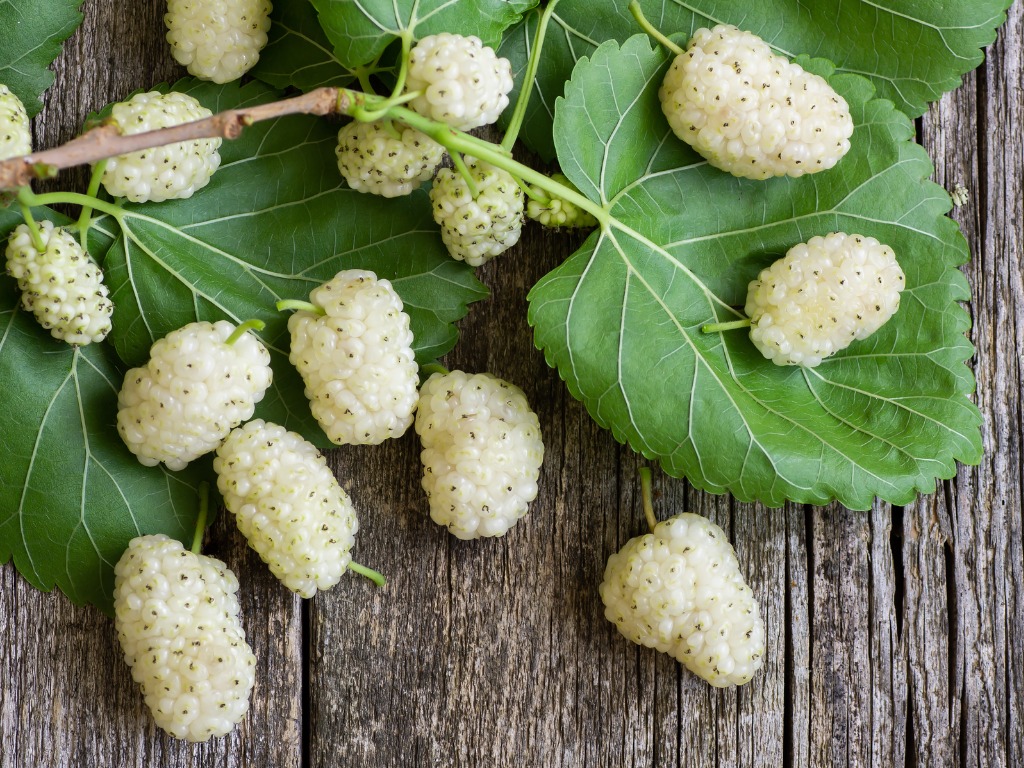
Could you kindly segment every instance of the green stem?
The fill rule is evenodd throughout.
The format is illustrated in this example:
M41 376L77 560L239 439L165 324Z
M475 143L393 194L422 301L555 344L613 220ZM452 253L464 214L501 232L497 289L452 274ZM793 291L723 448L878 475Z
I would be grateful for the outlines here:
M250 319L238 325L234 331L224 342L230 346L237 342L242 336L251 330L262 331L265 327L265 323L257 319Z
M19 191L18 200L22 216L29 230L33 245L37 251L42 252L46 250L46 244L43 240L39 227L32 214L30 206L22 200L21 190Z
M198 490L200 505L192 544L190 549L195 554L200 554L202 546L203 537L205 532L209 506L209 483L205 481L200 483Z
M652 498L652 481L651 472L648 467L643 467L639 471L641 482L641 490L644 513L646 521L651 532L653 532L658 523L657 519L654 512Z
M371 580L376 586L381 587L385 586L386 582L384 576L377 571L362 565L352 560L349 565L349 570L359 574Z
M22 192L19 190L19 199L31 206L37 206L63 204L77 205L84 208L88 206L108 214L120 222L125 214L124 209L112 203L79 193L69 192L57 192L42 194L36 194L30 191L22 199Z
M514 110L501 145L504 150L510 152L517 138L525 117L532 92L548 25L558 0L550 0L541 15L533 41L533 45L527 67L520 86L520 90Z
M752 322L750 318L742 318L738 320L718 323L706 324L701 328L703 333L717 333L732 330L745 328L751 326Z
M87 234L92 222L93 205L82 206L78 224L80 235L80 239L82 246L88 250ZM87 195L92 198L96 198L98 194L100 185L107 165L107 160L103 159L94 166L87 191Z
M275 306L278 311L286 311L290 310L307 311L321 316L325 316L326 312L323 308L306 301L289 299L277 302Z
M408 29L402 32L401 41L401 55L400 68L392 94L392 98L398 97L404 89L407 77L409 65L410 52L412 40L412 31Z
M611 216L602 206L590 200L581 193L511 158L503 148L479 138L451 128L446 124L431 120L403 107L396 106L387 110L392 117L424 133L448 149L450 154L456 152L470 155L482 161L504 170L527 183L536 186L551 195L568 201L593 215L604 228L610 227ZM349 94L353 102L358 98L365 98L363 94Z
M464 179L471 195L472 199L476 200L479 195L479 191L475 182L461 154L457 152L451 152L450 155L456 169Z
M649 22L640 8L638 0L631 0L628 7L629 10L644 31L662 45L678 56L683 53L683 49L675 44L666 36Z

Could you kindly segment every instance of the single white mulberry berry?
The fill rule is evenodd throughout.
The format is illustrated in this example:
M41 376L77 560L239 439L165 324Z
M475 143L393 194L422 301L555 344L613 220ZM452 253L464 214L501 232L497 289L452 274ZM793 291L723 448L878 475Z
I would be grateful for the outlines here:
M6 251L8 273L18 281L22 306L33 313L39 322L53 337L77 346L103 340L111 329L112 306L101 269L67 230L55 227L51 221L40 221L39 234L44 246L43 251L37 250L29 227L24 224L18 226L11 234Z
M339 133L336 154L340 172L352 190L380 195L388 198L408 195L433 176L444 155L444 148L421 132L409 127L384 121L366 123L355 121L343 127Z
M715 687L746 684L763 663L765 632L757 602L741 575L735 553L722 529L698 514L683 513L657 524L652 533L634 538L609 558L599 590L607 617L628 640L667 653Z
M317 448L299 435L280 426L257 419L233 430L217 451L214 466L226 508L234 514L239 529L277 578L303 598L311 598L317 591L333 587L348 568L358 522L351 502Z
M729 25L719 25L710 30L698 28L684 52L675 58L658 93L662 108L674 133L709 161L711 165L743 178L764 179L780 175L799 176L832 168L848 151L854 127L847 102L821 77L777 54L758 36Z
M337 444L378 444L389 438L400 437L412 423L417 400L418 368L412 348L413 339L409 317L404 311L401 299L388 280L378 278L372 271L352 269L343 271L310 294L310 301L319 311L300 310L289 318L288 326L291 337L290 360L302 376L313 414L331 441Z
M238 79L258 62L260 51L267 45L272 4L267 0L168 0L164 21L168 31L166 38L176 61L187 67L189 73L199 78L221 84Z
M891 248L872 237L833 233L823 237L819 236L790 249L785 256L763 271L749 286L745 310L752 323L750 337L760 352L778 365L816 366L825 358L872 334L894 315L900 304L900 294L905 286L905 277Z
M27 155L32 152L30 124L26 109L18 97L5 85L0 84L0 160Z
M152 346L150 359L145 366L128 370L118 398L117 428L125 443L143 465L152 466L162 462L171 470L181 470L191 461L215 449L234 427L252 417L256 405L263 397L272 380L269 352L259 339L252 334L226 321L194 322L168 334Z
M484 45L478 37L446 33L441 33L422 38L411 50L406 87L407 92L421 92L419 96L409 102L409 107L420 114L464 131L494 123L509 104L508 95L513 86L510 61L497 57L493 49Z
M256 661L238 617L237 578L220 560L190 552L179 543L163 535L147 535L133 539L115 567L114 611L118 638L133 677L140 686L157 725L175 737L199 743L229 733L246 714L255 678Z
M528 504L538 495L537 483L544 450L538 419L520 388L489 374L468 374L461 371L434 374L422 385L415 427L422 444L421 460L424 470L422 485L428 497L431 518L461 539L504 535L528 510Z
M108 159L102 182L109 194L136 202L158 201L187 198L206 185L220 164L219 149L222 139L216 138L195 140L142 150ZM174 126L208 117L213 114L190 95L176 92L165 93L150 92L136 94L129 101L113 105L110 119L125 136Z
M537 188L534 193L541 198L546 198L546 203L532 197L527 201L526 213L527 217L538 222L543 226L553 228L585 228L597 226L598 222L594 216L568 200L555 196ZM566 176L560 173L553 173L551 178L574 191L579 191Z
M453 257L475 267L481 265L515 245L519 240L525 216L523 191L513 177L505 171L467 156L466 165L479 193L475 199L463 176L453 169L441 169L435 177L430 194L434 219L440 227L442 239Z

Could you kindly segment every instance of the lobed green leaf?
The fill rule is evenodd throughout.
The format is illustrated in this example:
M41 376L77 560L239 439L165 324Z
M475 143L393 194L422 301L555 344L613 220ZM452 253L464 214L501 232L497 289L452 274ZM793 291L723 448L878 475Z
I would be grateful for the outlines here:
M974 351L964 335L970 320L958 303L970 295L958 266L968 259L966 244L955 223L944 215L952 205L946 192L928 180L933 168L923 149L914 143L911 123L887 101L874 98L872 84L859 76L834 73L826 62L803 60L802 65L825 76L849 102L856 126L851 151L833 170L804 177L755 181L738 179L709 166L671 133L660 109L656 91L670 59L641 34L620 45L610 41L579 62L555 111L555 140L562 171L605 212L603 224L571 258L540 281L528 296L537 344L594 418L622 441L703 489L778 506L787 500L818 504L834 501L865 510L875 497L902 504L955 473L955 460L976 463L981 456L980 414L969 398L975 381L965 362ZM757 352L746 333L704 334L703 324L736 317L750 280L793 245L832 231L866 234L892 246L908 280L899 311L881 330L813 369L774 366Z
M38 113L42 107L42 94L54 83L54 73L48 68L61 52L63 43L81 24L83 17L79 10L83 0L0 0L0 83L7 85L23 102L30 117Z
M538 0L311 0L319 12L320 22L327 36L333 43L339 60L351 70L375 61L396 38L410 33L415 39L442 32L451 32L479 37L486 45L497 47L503 31L517 22L525 12L537 5Z
M997 28L1004 22L1011 0L971 0L949 3L891 0L883 5L869 0L817 0L811 4L794 0L770 0L758 3L741 3L718 0L640 0L646 17L666 34L675 35L681 45L699 28L727 22L759 35L777 51L791 58L803 54L835 61L839 71L866 76L876 87L879 97L888 99L911 117L923 114L928 104L959 85L963 75L977 67L984 59L981 49L994 41ZM589 0L560 0L549 28L541 68L531 100L531 108L521 136L524 141L548 161L555 156L551 133L554 103L576 63L606 40L623 41L641 30L628 10L628 0L600 3ZM524 69L537 19L531 15L507 35L499 53L511 60L514 72Z

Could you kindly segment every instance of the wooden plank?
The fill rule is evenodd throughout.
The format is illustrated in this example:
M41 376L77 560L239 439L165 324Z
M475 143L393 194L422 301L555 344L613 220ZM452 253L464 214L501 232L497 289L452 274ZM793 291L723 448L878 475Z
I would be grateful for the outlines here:
M297 600L279 585L223 519L204 552L224 559L240 577L243 625L259 662L251 710L243 724L228 737L197 746L168 737L153 724L121 654L112 622L95 609L72 606L61 594L39 594L16 575L11 564L0 568L0 731L0 768L110 766L138 768L200 766L300 766L302 749L302 661L301 614ZM181 71L170 58L162 33L163 2L134 4L130 13L117 0L98 0L84 4L85 23L69 42L55 69L58 79L46 97L46 109L36 124L35 146L53 146L73 138L90 112L143 86L179 78ZM79 169L60 185L83 184L88 172Z

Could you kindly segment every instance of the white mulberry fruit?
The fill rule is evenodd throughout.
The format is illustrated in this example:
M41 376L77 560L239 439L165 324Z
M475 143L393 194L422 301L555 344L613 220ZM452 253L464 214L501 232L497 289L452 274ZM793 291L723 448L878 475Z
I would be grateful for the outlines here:
M5 85L0 84L0 160L27 155L32 152L30 124L26 109L20 99Z
M749 286L745 310L751 321L750 338L761 353L778 365L816 366L825 358L874 333L896 313L900 304L900 294L905 286L905 277L892 249L872 237L833 233L823 237L819 236L790 249L785 256L763 271Z
M118 397L117 427L122 439L143 465L152 466L162 462L171 470L181 470L191 461L215 449L234 427L252 417L256 405L263 397L272 380L269 352L258 338L226 321L211 322L193 322L169 334L152 345L150 358L145 366L128 370Z
M509 94L513 86L510 61L497 57L493 49L483 45L479 37L445 33L423 37L411 50L405 90L410 93L420 91L420 95L408 103L410 107L421 115L443 122L456 129L465 131L494 123L509 104Z
M33 313L39 322L53 337L78 346L100 341L110 332L113 307L100 268L71 234L63 228L55 228L52 222L41 221L38 229L45 249L37 251L30 228L24 224L18 226L11 234L6 251L7 272L19 282L22 306Z
M172 56L195 77L221 84L238 79L258 62L260 51L267 45L272 4L266 0L168 0L164 21L168 31L166 38L171 47Z
M544 452L539 422L521 389L490 374L470 374L460 371L433 374L422 386L415 427L422 444L421 460L424 470L422 485L428 498L431 518L461 539L504 535L528 510L528 505L537 495L539 474Z
M158 201L189 198L197 190L207 185L220 163L219 149L222 139L200 139L141 150L108 159L102 182L109 194L136 202ZM136 94L128 101L113 105L110 119L124 135L131 135L173 126L209 117L212 113L191 96L176 92L165 93L149 92Z
M430 194L434 219L440 227L442 240L453 257L475 267L481 265L515 245L519 241L524 220L524 192L514 178L505 171L467 156L466 165L478 191L476 200L461 173L451 169L441 169L436 176Z
M534 193L542 198L546 198L546 202L531 197L527 202L526 216L546 227L553 228L588 228L597 226L598 222L594 216L568 200L558 197L538 188ZM579 191L566 176L560 173L553 173L551 178L575 192Z
M246 714L255 678L255 659L239 620L238 580L222 561L186 550L182 544L161 534L134 538L115 566L115 625L124 656L158 726L175 737L199 743L229 733Z
M277 578L303 598L310 598L318 591L334 586L349 567L358 521L351 502L317 448L299 435L275 424L254 420L234 429L218 450L213 464L218 476L218 488L229 511L234 514L239 529Z
M653 532L632 539L608 560L600 592L607 617L628 640L667 653L715 687L746 684L763 664L765 632L757 602L742 577L734 551L722 529L700 515L684 513L657 524Z
M444 155L444 148L421 132L407 126L379 121L368 123L355 121L340 129L336 151L339 170L352 190L376 194L388 198L408 195L433 176Z
M775 53L758 36L729 25L719 25L710 30L698 28L684 52L675 58L658 93L662 108L674 133L709 161L711 165L740 177L761 179L784 175L798 176L830 169L848 152L854 127L847 102L821 77Z
M337 444L378 444L389 438L400 437L411 426L417 399L418 369L412 347L413 335L401 299L388 280L379 279L372 271L353 269L343 271L310 294L310 302L324 313L301 310L290 316L288 326L291 337L290 360L302 376L313 414L331 441Z

